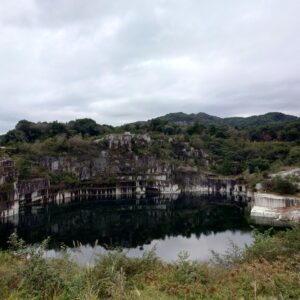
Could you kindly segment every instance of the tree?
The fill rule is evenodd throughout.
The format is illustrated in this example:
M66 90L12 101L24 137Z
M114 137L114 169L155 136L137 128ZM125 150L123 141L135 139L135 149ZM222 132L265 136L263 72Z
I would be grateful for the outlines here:
M269 169L270 164L268 160L260 158L256 158L258 159L253 159L248 162L248 164L249 172L252 173L256 172L257 170L261 171L265 171Z
M23 132L19 130L9 130L2 138L2 143L4 144L20 142L26 142L27 140L26 136L25 136L24 132Z
M20 131L24 133L27 142L33 142L37 139L42 136L43 132L42 126L39 126L39 124L37 124L30 122L26 120L22 120L18 122L15 128L18 131Z
M93 120L88 118L83 118L85 119L78 119L69 123L70 128L76 132L77 133L81 133L82 135L86 135L93 136L97 135L100 133L100 129L98 124Z
M282 194L292 194L290 195L297 193L298 189L296 184L293 183L286 179L285 179L278 176L270 180L265 181L263 184L264 187L267 191Z
M201 125L198 121L196 122L187 129L187 133L191 135L196 134L202 134L202 133L205 128L205 127L202 123Z
M288 155L288 162L291 164L300 164L300 146L296 146L292 148L291 148Z
M67 133L67 128L65 124L57 121L56 121L49 123L49 130L50 136L55 136L55 135Z

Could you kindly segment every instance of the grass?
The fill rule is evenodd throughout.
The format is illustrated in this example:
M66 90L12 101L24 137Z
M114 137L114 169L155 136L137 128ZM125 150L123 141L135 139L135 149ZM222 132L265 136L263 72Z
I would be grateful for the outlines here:
M29 247L14 234L9 240L10 250L0 251L0 299L80 299L84 300L105 299L194 299L300 299L300 228L294 228L273 234L270 230L264 233L254 232L254 242L244 250L238 249L234 244L225 255L214 254L212 261L204 263L190 260L187 253L180 253L176 261L168 264L161 261L156 255L154 250L147 252L140 258L129 258L123 251L112 251L100 256L93 266L80 266L70 261L67 256L57 259L44 259L42 253L47 244L47 240L37 248Z

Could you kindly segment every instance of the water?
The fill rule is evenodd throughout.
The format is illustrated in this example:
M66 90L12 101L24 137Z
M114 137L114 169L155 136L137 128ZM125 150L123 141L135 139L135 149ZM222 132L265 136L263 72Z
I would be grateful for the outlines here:
M247 212L247 202L240 198L229 197L218 195L186 195L182 194L156 197L109 199L86 199L78 200L67 203L52 203L45 205L25 208L18 216L0 221L0 247L5 248L7 239L10 233L17 229L19 236L29 243L38 243L49 236L51 237L51 250L47 252L47 256L56 256L62 244L69 246L69 252L72 259L81 263L92 263L96 255L117 247L125 249L129 256L141 256L143 252L155 246L157 254L165 261L171 261L176 259L180 251L187 251L192 259L206 260L211 257L211 250L221 253L225 252L231 241L241 247L252 242L251 229L246 220Z

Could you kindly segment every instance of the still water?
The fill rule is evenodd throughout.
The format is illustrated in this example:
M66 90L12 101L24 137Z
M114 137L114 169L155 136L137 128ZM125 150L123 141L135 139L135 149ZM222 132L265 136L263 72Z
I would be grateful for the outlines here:
M50 244L51 250L47 251L47 256L55 256L62 245L70 246L69 252L72 259L81 263L92 263L97 254L116 248L122 248L131 256L141 256L145 250L149 250L155 246L157 255L165 261L175 260L181 251L187 251L192 259L207 260L211 257L211 250L220 253L224 253L232 242L241 247L252 242L251 228L247 222L247 202L241 198L216 195L183 194L156 197L109 199L80 199L71 202L51 203L44 205L24 208L18 216L0 221L0 247L5 248L8 236L15 230L27 243L38 243L49 236L51 240Z

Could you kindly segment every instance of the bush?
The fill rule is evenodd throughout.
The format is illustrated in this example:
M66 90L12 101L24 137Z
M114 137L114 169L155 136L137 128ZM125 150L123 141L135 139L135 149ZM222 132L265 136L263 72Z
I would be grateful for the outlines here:
M274 261L279 258L284 256L289 257L299 254L300 248L300 228L294 227L296 228L289 229L273 234L273 229L271 228L263 232L261 232L255 229L253 232L254 241L253 244L247 247L244 253L244 257L246 261L252 261L258 259L265 259L269 261Z
M176 267L177 267L177 271L175 274L175 280L181 283L189 283L195 281L195 278L196 280L198 276L197 269L198 269L196 264L189 260L189 256L187 252L182 252L178 254L178 259L175 263Z
M49 262L38 255L34 255L28 259L24 265L20 268L19 273L22 279L21 287L25 293L31 295L36 299L51 299L59 293L63 289L64 283L58 272L53 268Z
M53 185L65 185L71 187L78 184L80 182L78 178L75 174L68 172L60 172L56 171L49 174L50 179L50 183Z
M27 159L23 158L21 158L17 160L16 165L17 170L19 175L19 178L22 180L26 180L31 178L31 161Z
M155 249L145 252L141 258L129 258L126 253L120 250L111 251L105 254L100 256L94 268L91 270L88 281L93 282L93 286L98 288L97 289L93 288L93 291L97 290L97 294L101 299L105 297L111 297L114 299L124 299L120 297L124 294L125 289L133 289L135 285L135 277L155 269L161 264L158 259L155 253Z
M297 193L298 191L298 186L287 179L282 178L278 176L277 177L270 179L272 180L267 180L263 182L263 186L266 191L281 194L287 194L292 195Z
M298 165L300 164L300 146L294 146L296 147L291 148L289 152L288 158L288 162L291 164Z
M269 161L268 160L259 158L260 159L253 159L248 162L248 166L250 173L253 173L257 171L257 170L261 171L265 171L269 169L270 165Z

